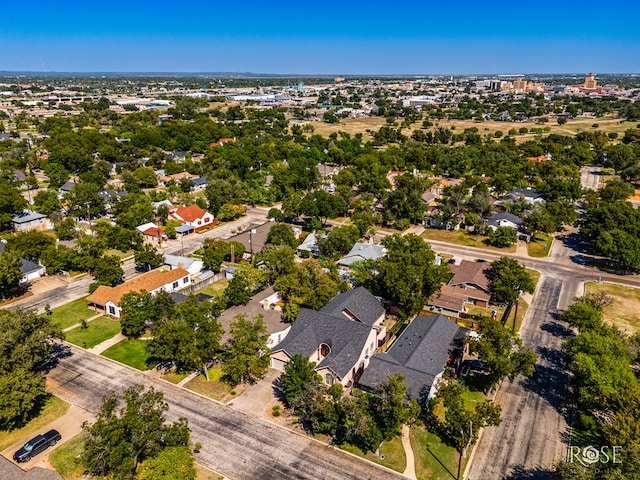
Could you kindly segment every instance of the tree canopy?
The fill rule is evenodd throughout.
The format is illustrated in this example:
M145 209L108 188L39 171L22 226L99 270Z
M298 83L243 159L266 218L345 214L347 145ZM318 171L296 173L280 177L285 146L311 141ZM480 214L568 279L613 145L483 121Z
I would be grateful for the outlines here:
M134 386L126 389L121 397L125 404L121 406L119 397L113 392L103 398L95 423L84 423L85 446L81 457L83 464L88 471L98 475L111 475L117 478L132 479L140 463L147 459L157 457L165 448L190 446L190 433L186 419L182 418L171 424L167 423L165 417L168 406L164 401L162 393L151 388L145 391L144 386ZM157 461L163 461L161 456Z

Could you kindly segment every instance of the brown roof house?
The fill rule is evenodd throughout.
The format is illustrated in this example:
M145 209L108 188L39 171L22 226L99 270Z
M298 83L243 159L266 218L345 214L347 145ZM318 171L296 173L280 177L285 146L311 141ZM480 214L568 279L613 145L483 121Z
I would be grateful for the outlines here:
M87 305L93 305L95 311L101 310L107 315L117 318L121 318L122 312L119 304L123 296L128 293L146 291L153 294L161 290L171 293L189 286L191 284L189 272L183 268L177 268L172 270L154 270L139 276L115 287L104 286L100 286L90 295L86 299Z
M466 312L466 304L471 304L483 307L488 307L489 301L491 296L490 291L490 281L489 276L490 268L489 264L482 262L474 262L466 260L462 260L459 265L455 264L450 266L451 270L454 275L447 285L443 285L438 295L431 298L428 305L431 311L437 312L452 317L457 317Z

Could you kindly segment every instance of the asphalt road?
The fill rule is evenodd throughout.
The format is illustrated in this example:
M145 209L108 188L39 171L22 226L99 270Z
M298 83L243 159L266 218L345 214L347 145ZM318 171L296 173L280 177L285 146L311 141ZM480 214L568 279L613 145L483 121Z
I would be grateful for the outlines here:
M503 381L495 401L502 406L502 422L500 426L485 429L474 453L474 458L465 478L469 480L480 480L509 478L552 479L551 472L555 464L566 457L571 408L574 402L569 392L569 378L562 350L562 342L572 332L557 319L557 306L563 290L575 292L576 282L570 281L565 285L558 277L544 276L540 281L534 300L530 306L520 331L524 344L534 350L538 356L534 375L528 379L520 377L513 382Z
M138 371L92 354L73 346L68 346L70 355L59 360L58 365L47 375L48 391L71 403L94 413L98 411L102 396L111 391L121 391L130 385L145 384L161 391L170 407L166 416L171 422L183 416L188 419L193 441L203 444L197 462L234 480L248 479L281 480L285 479L362 480L402 479L401 475L329 446L228 407L166 382L150 378Z

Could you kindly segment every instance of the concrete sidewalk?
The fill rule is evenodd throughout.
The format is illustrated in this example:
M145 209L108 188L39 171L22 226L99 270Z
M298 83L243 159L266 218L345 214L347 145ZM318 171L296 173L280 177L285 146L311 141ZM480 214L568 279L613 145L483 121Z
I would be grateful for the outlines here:
M415 463L414 454L411 446L410 439L410 427L407 425L403 425L402 430L402 444L405 452L406 458L406 467L403 473L404 476L412 479L416 480L417 478L415 470Z
M118 334L111 338L87 350L92 353L94 353L99 355L110 347L118 343L126 338L122 333L118 333Z

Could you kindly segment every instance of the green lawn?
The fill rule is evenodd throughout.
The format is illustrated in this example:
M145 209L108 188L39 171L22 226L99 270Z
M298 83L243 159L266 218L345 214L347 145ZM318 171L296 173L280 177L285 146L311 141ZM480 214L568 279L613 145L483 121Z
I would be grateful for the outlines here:
M102 355L106 357L120 362L142 371L147 370L156 366L158 362L146 349L149 340L131 339L125 339L104 351Z
M455 448L445 444L438 436L428 431L423 426L415 425L411 427L410 439L413 452L414 451L416 475L418 479L441 480L455 480L457 477L458 460L459 456ZM470 453L469 451L466 459L463 459L461 471L463 472Z
M500 252L509 253L516 253L516 246L515 244L505 248L499 248L487 245L485 241L487 237L481 235L477 236L462 230L455 231L451 231L431 228L427 228L422 235L423 239L441 241L466 246L487 249Z
M194 293L202 293L216 297L220 296L229 284L229 279L224 278L219 280L204 288Z
M553 239L551 236L541 233L535 233L531 241L527 244L528 254L530 257L543 258L548 256L549 252Z
M22 439L26 440L38 433L46 426L55 420L67 413L70 405L57 397L48 394L43 400L38 412L34 412L35 417L24 426L14 430L8 431L0 430L0 452Z
M379 456L378 456L371 452L365 454L358 448L349 444L341 445L340 448L354 454L402 473L406 467L406 455L402 443L401 436L397 435L387 442L383 442L379 449Z
M119 257L121 261L126 259L133 258L134 256L134 251L132 250L128 250L127 252L123 252L119 250L115 249L110 249L105 252L105 254Z
M121 331L120 322L103 316L88 323L88 327L84 329L79 326L65 334L65 339L69 342L84 348L91 348L114 336Z
M177 384L189 375L188 373L167 372L169 373L167 373L163 374L161 378L162 378L172 383Z
M185 386L189 389L201 394L219 401L223 401L233 390L231 386L221 380L222 376L222 367L218 365L211 368L208 370L210 380L208 382L205 376L201 374L188 382Z
M53 323L59 326L63 329L78 323L83 319L87 319L100 313L89 309L86 305L85 299L81 298L56 308L52 310L52 319Z
M84 448L84 439L82 435L77 435L51 452L49 459L51 463L58 473L66 480L79 480L83 478L85 469L82 465L79 458Z

